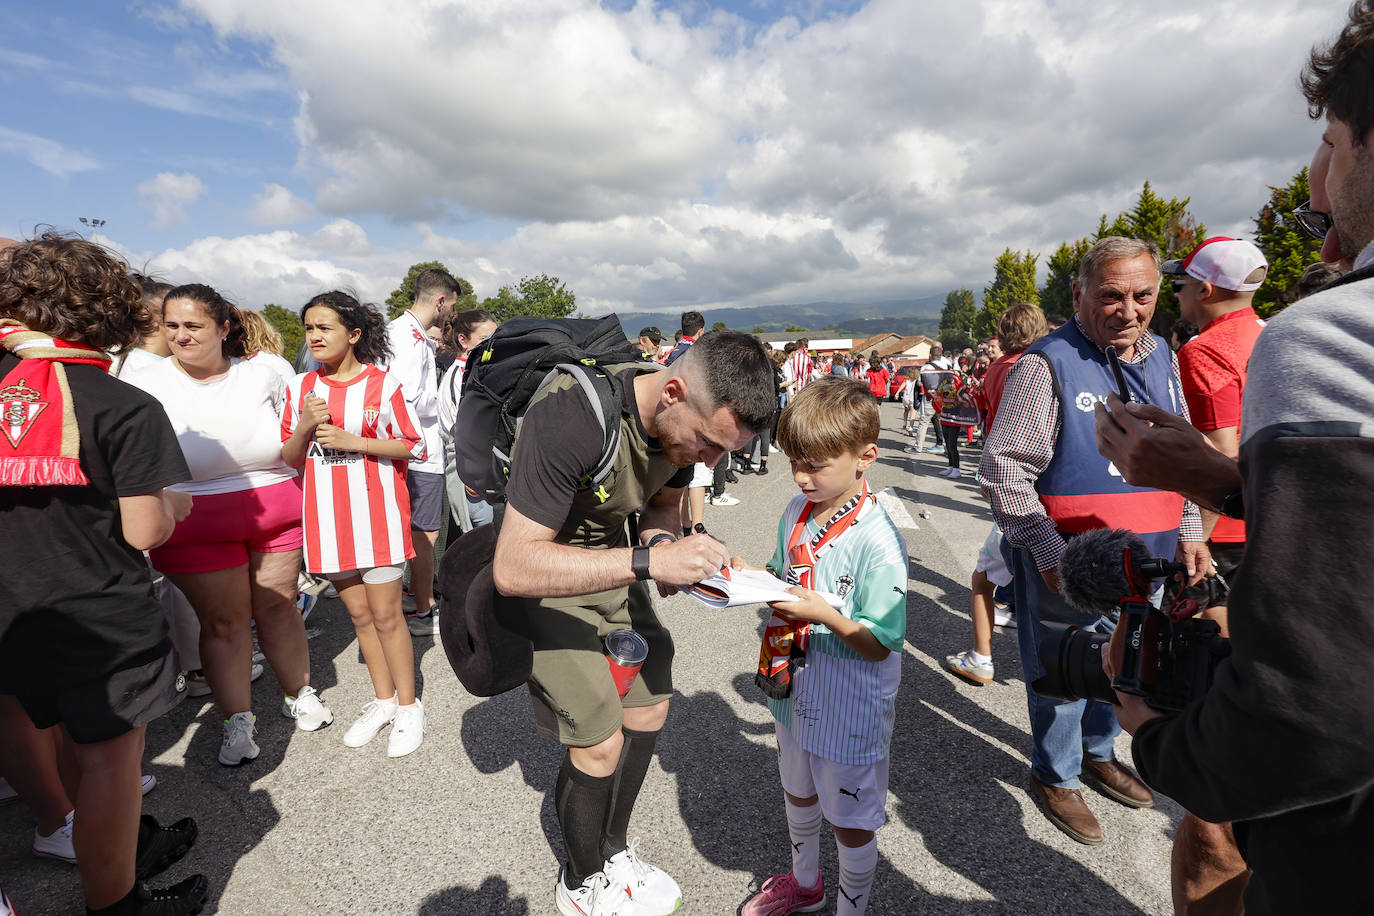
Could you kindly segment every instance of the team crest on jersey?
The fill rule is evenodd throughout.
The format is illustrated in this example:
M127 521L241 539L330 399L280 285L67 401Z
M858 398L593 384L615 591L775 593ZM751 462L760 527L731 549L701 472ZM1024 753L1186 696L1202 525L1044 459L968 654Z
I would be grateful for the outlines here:
M836 594L842 598L846 597L853 588L855 583L853 578L847 574L839 577L836 581Z
M366 425L374 425L380 416L380 408L377 406L365 406L363 410L363 417Z
M35 420L48 405L41 397L40 393L21 379L17 384L9 386L0 391L0 428L13 448L18 448L20 443L32 427Z

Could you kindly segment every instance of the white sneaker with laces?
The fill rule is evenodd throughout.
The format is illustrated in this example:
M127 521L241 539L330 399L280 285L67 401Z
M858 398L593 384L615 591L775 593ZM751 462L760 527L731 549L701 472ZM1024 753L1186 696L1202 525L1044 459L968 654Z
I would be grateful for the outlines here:
M345 733L343 741L347 747L358 748L366 745L387 725L395 720L398 708L395 702L373 699L363 707L363 715L354 722Z
M208 696L213 692L202 668L186 672L187 696L194 698ZM263 658L257 648L255 637L254 648L254 657L250 672L250 684L260 678L264 672L264 665L258 662Z
M72 837L74 812L69 812L63 825L48 836L41 835L35 827L32 849L33 853L38 856L58 859L73 865L77 864Z
M561 869L556 884L556 901L558 912L564 916L647 916L647 911L639 907L629 896L625 886L611 883L604 871L589 876L578 888L568 889L564 881L566 869Z
M221 764L227 766L236 766L258 757L259 749L253 740L256 717L250 712L242 712L233 715L224 722L224 735L218 759Z
M314 731L333 723L333 714L322 702L313 687L307 685L302 687L296 697L283 697L282 715L296 720L297 729L304 731Z
M949 473L946 476L951 479L959 479L962 477L962 473L960 469L956 467L957 468L951 468Z
M994 605L994 625L999 627L1016 628L1016 620L1015 616L1007 605Z
M629 843L627 848L604 862L603 871L613 885L625 885L630 898L648 916L666 916L675 912L681 905L681 890L676 881L662 870L644 861L637 854L638 836Z
M707 496L707 504L714 506L734 506L739 504L741 500L725 491L719 496Z
M405 756L411 753L421 745L426 725L426 719L421 701L417 698L412 707L397 706L391 732L388 739L388 757L395 758Z

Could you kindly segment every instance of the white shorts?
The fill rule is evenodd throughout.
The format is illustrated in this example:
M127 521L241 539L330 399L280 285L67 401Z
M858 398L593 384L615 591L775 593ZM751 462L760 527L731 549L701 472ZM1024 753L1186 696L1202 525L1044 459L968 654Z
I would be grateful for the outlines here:
M1003 535L998 528L994 526L979 551L974 572L983 572L989 581L996 586L1008 586L1012 581L1013 577L1002 556Z
M797 798L819 797L823 815L835 827L875 831L886 823L885 807L888 787L890 757L886 756L871 764L843 764L817 756L803 749L785 727L775 722L779 754L779 768L782 786L787 793Z
M713 468L699 462L694 465L693 477L689 486L692 487L711 487L713 484L714 473Z

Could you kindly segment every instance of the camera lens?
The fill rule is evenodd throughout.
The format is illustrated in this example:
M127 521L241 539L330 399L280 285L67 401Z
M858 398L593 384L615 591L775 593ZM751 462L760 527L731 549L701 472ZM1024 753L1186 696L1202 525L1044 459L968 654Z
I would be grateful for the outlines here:
M1044 696L1069 700L1086 699L1112 703L1116 699L1109 679L1102 668L1101 646L1110 641L1110 634L1086 631L1080 627L1066 624L1046 622L1044 626L1048 633L1038 646L1039 659L1046 673L1032 683L1032 689Z

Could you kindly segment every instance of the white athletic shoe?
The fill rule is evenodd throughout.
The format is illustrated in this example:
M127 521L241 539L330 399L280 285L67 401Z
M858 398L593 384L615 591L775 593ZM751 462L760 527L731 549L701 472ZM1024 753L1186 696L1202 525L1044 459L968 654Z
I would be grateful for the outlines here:
M297 729L304 731L314 731L333 723L333 714L322 702L314 688L308 685L302 687L296 697L283 697L282 715L296 720Z
M18 798L18 793L4 778L0 778L0 803L12 801Z
M74 812L69 812L63 825L48 836L41 835L35 827L32 851L36 856L54 858L73 865L77 864L72 837L72 831Z
M339 595L337 588L331 580L321 593L325 598L336 599L340 596Z
M156 786L157 782L156 777L152 774L143 774L141 778L141 794L145 796Z
M635 837L627 848L606 861L603 867L604 874L613 885L624 885L631 899L647 916L666 916L675 912L681 905L681 890L676 881L662 870L642 860L637 854L639 838Z
M354 722L345 733L343 741L346 747L358 748L366 745L387 725L395 720L398 708L396 702L384 702L374 699L363 707L363 715Z
M0 888L0 916L17 916L17 912L12 903L3 890L3 888Z
M994 625L999 627L1012 628L1016 628L1016 618L1007 605L994 605Z
M708 505L715 506L735 506L741 502L738 498L727 492L723 492L720 496L707 496L706 501Z
M427 719L418 697L412 707L397 706L388 741L388 756L392 758L403 757L413 752L422 744Z
M561 869L556 884L556 901L558 912L564 916L647 916L647 911L639 907L629 896L624 885L612 884L604 872L598 872L588 877L583 884L574 889L568 889L564 882L565 869Z
M962 473L960 469L956 467L957 468L950 468L950 472L944 476L950 479L959 479L962 477Z
M224 721L224 735L218 759L221 764L227 766L236 766L258 757L259 749L253 740L256 717L250 712L240 712Z
M194 698L208 696L212 691L203 670L198 669L186 672L187 695ZM254 648L255 655L250 671L250 684L260 678L264 672L264 667L259 661L261 655L257 650L255 641Z

